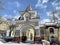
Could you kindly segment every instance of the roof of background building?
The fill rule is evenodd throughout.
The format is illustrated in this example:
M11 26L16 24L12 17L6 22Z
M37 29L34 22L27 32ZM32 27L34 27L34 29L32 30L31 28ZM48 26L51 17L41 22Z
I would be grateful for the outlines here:
M57 23L53 22L46 22L45 25L57 25Z

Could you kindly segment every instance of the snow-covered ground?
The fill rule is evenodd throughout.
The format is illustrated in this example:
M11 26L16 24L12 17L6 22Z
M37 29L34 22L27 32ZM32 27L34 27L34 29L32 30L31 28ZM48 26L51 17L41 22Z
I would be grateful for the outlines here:
M41 45L43 44L38 44L26 43L21 43L23 42L17 43L11 42L7 42L2 39L0 39L0 45Z
M18 43L10 42L6 42L2 39L0 39L0 45L43 45L41 44L45 45L50 45L50 42L45 40L42 40L43 43L42 44L31 43L33 42L25 43L21 43L23 42Z
M41 44L36 44L24 43L14 43L12 42L4 43L0 41L0 45L43 45Z

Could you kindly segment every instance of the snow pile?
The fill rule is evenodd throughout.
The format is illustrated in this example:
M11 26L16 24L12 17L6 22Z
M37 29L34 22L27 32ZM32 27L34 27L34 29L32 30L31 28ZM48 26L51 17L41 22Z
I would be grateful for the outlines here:
M44 45L50 45L50 42L46 40L42 40L43 44Z
M7 42L9 43L5 43L1 45L43 45L41 44L36 44L24 43L19 43Z
M3 45L31 45L27 43L16 43L11 42L2 44Z
M2 40L1 42L0 40L0 45L3 44Z

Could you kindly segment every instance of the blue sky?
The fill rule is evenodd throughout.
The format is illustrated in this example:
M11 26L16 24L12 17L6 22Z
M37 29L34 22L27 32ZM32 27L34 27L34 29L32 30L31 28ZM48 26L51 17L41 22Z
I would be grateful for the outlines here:
M60 10L60 0L2 0L2 3L0 3L0 8L3 7L5 9L0 9L0 16L2 16L6 18L18 18L20 15L20 11L24 11L29 4L30 4L34 11L35 10L36 10L40 16L40 20L42 24L43 20L45 22L43 23L48 22L51 20L48 18L52 17L50 16L50 12L54 10L54 9L59 10ZM58 17L58 16L57 15L57 17Z

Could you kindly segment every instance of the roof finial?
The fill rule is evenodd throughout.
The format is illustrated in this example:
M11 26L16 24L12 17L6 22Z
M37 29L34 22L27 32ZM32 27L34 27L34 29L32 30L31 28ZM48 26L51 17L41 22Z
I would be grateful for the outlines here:
M33 8L29 5L31 4L28 5L26 10L29 11L33 10L31 9Z

